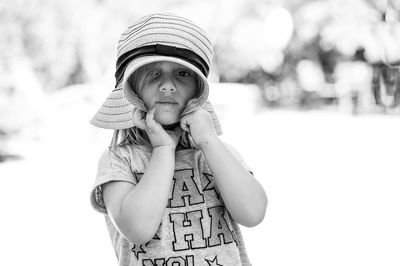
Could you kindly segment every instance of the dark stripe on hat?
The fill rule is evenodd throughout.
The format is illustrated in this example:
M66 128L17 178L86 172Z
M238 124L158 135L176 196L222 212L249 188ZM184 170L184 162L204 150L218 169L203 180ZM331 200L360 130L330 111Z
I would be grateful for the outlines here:
M93 118L96 120L100 122L107 123L109 123L116 124L128 122L133 120L131 118L129 119L122 120L116 121L110 121L104 120L97 118Z
M131 50L121 55L117 60L117 69L124 61L125 63L127 57L134 55L138 55L136 57L144 55L157 55L174 56L182 59L191 63L195 66L207 77L209 70L209 63L205 62L203 58L196 53L191 50L177 47L169 45L165 45L156 43L152 45L141 46Z
M103 115L111 116L122 115L132 112L132 110L130 110L128 111L116 114L107 113L101 112L103 111L99 111L97 112Z
M128 103L123 105L117 106L108 106L104 104L103 103L103 107L110 108L117 108L124 107L130 105L130 103Z
M204 51L199 47L198 46L197 44L190 40L179 35L174 34L170 33L150 33L152 34L147 34L139 37L142 38L146 36L154 35L158 35L163 34L161 35L175 36L185 40L191 43L199 49L205 56L208 60L210 60ZM120 49L122 50L127 46L130 44L128 43L127 43L124 48ZM155 43L156 45L156 42Z
M136 58L144 56L157 55L172 56L186 61L194 66L198 69L207 77L209 72L208 64L204 60L204 59L192 51L187 49L179 48L172 46L157 44L155 45L145 46L134 49L120 56L117 61L115 77L116 79L116 86L119 84L123 77L126 68L129 63Z
M159 41L161 42L147 42L142 44L135 49L138 49L147 46L158 45L156 44L170 46L175 47L177 46L175 45L180 45L186 47L188 51L189 50L192 51L190 47L186 45L180 44L182 43L172 42L167 41L169 42ZM124 56L125 53L129 53L130 52L128 49L128 51L121 55L120 57ZM181 49L185 49L186 48L177 47L177 48Z
M113 100L117 100L125 98L125 96L120 96L122 97L107 97L107 99Z
M174 45L180 45L185 47L189 50L191 50L191 47L187 45L180 43L176 42L164 41L157 41L157 43L156 43L153 41L151 42L142 43L140 46L136 47L138 48L151 45L162 44L170 46L172 46L177 47ZM181 48L179 49L183 49L185 48Z

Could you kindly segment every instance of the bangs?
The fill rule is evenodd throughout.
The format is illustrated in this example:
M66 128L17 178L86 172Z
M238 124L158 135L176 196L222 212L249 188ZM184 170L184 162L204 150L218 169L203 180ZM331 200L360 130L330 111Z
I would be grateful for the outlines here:
M153 66L156 63L150 63L139 68L133 73L132 73L128 79L128 83L131 89L141 98L142 93L141 95L142 89L146 87L149 82L151 78L151 74L150 70Z

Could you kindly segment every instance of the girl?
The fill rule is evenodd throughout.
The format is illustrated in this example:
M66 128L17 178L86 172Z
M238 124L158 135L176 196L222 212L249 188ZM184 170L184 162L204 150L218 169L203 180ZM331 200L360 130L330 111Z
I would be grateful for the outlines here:
M219 122L211 105L207 100L209 89L207 77L212 56L212 45L204 31L188 20L171 14L153 14L140 19L122 34L119 43L116 76L117 86L91 121L94 125L115 130L111 145L100 158L96 180L91 195L91 202L95 209L105 214L108 229L120 265L179 265L183 266L202 265L250 265L238 224L250 227L263 221L267 202L265 193L237 152L218 138L221 133Z

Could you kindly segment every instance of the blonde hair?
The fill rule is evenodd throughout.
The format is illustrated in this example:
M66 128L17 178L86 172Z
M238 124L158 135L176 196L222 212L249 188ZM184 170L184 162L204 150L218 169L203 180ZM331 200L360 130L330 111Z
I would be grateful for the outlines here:
M112 146L137 145L151 146L151 144L147 134L145 131L137 127L132 127L127 129L115 130L114 133L112 142ZM128 79L128 83L130 87L135 93L139 98L141 94L141 90L149 83L150 79L149 64L140 68L133 73ZM178 142L178 146L181 146L181 148L188 149L195 148L196 146L193 141L188 132L184 131ZM198 88L197 92L195 96L196 98L200 94L202 89L204 85L203 80L195 73Z

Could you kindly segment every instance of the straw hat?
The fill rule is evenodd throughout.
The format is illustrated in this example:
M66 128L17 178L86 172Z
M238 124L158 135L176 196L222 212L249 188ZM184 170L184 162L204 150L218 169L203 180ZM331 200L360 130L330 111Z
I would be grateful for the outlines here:
M208 100L209 88L207 78L213 54L213 47L205 32L200 28L187 19L170 14L152 14L141 18L135 23L123 32L118 43L116 70L115 76L116 80L116 86L101 107L90 121L95 126L108 129L122 129L134 127L132 111L136 108L147 111L143 102L130 87L127 81L131 74L139 68L145 65L156 62L165 61L176 63L183 65L195 72L202 81L199 92L199 96L189 101L182 113L182 116L192 111L194 108L201 107L208 111L212 116L215 128L218 134L221 134L221 127L219 121L211 104Z

